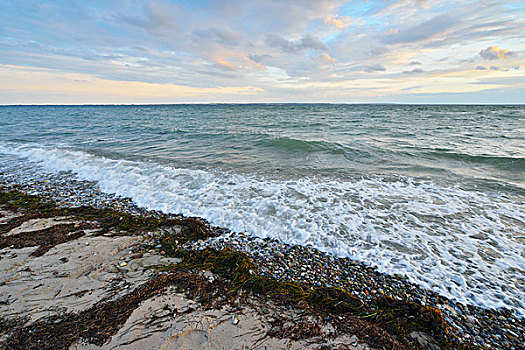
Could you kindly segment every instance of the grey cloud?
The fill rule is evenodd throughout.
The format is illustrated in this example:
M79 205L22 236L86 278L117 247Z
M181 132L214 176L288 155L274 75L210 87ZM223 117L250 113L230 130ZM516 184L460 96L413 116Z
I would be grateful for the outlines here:
M501 70L500 67L496 66L490 66L490 70L496 70L494 71Z
M207 38L214 39L217 43L225 45L236 46L240 44L241 40L241 36L234 32L228 29L224 28L211 28L207 30L197 30L192 33L200 39Z
M417 74L424 73L424 70L419 68L416 68L416 69L405 71L402 72L405 74Z
M498 46L492 46L480 51L480 55L483 59L490 60L501 60L512 56L515 55L513 52L507 49L501 49L500 50Z
M423 63L416 61L412 61L408 64L411 66L416 65L420 65Z
M171 30L178 29L177 18L180 14L182 10L180 6L157 0L150 0L143 7L143 16L127 15L118 15L117 17L126 23L133 26L147 30L153 34L157 34L162 35L162 30L171 29Z
M419 24L415 26L401 29L396 34L390 34L381 40L387 44L409 43L424 40L446 31L459 21L448 15L441 15L430 20Z
M175 5L162 1L153 0L148 2L145 6L145 11L148 17L152 22L162 26L174 29L178 28L174 16L179 13L181 9L178 5Z
M487 70L487 68L483 66L478 66L474 69L479 70Z
M248 58L253 61L257 63L260 63L266 59L272 57L269 55L255 55L252 54L248 55Z
M417 89L423 87L419 85L415 85L417 86L414 86L402 89L399 91L408 91Z
M286 39L278 35L274 34L269 34L266 38L266 44L272 47L278 48L282 51L291 53L298 52L308 49L323 51L328 49L326 45L319 39L309 34L305 35L300 39L294 41Z
M214 33L217 38L217 42L228 45L239 45L241 40L241 36L234 32L227 29L214 28L212 31Z
M365 73L366 72L369 72L386 71L386 67L380 64L375 64L373 65L369 65L364 68Z
M377 47L364 52L365 55L374 57L382 55L390 51L389 50L389 49L385 47Z

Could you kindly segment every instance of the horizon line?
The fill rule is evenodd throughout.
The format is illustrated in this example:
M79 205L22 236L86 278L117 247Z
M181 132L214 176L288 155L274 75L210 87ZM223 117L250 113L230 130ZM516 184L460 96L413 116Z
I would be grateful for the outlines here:
M164 106L187 105L308 105L312 104L323 105L433 105L438 106L442 105L473 106L525 106L525 103L499 103L495 102L481 103L449 103L443 102L439 103L409 102L175 102L171 103L82 103L75 104L73 103L40 103L28 104L22 103L4 104L0 104L0 107L14 107L18 106L22 107L39 106Z

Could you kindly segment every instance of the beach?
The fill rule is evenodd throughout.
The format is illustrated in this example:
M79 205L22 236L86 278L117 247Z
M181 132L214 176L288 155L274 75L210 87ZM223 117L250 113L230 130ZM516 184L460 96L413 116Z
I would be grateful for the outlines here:
M520 318L525 315L524 291L525 261L524 257L525 195L523 134L524 106L285 104L212 105L72 106L3 106L0 111L4 125L0 135L0 164L5 174L28 184L37 181L45 174L55 174L56 181L66 178L95 183L101 192L127 199L143 209L204 218L212 225L287 244L312 247L329 255L362 263L388 275L402 275L411 282L456 302L487 308L512 309Z
M524 336L524 215L523 148L519 134L524 115L522 106L465 106L272 104L262 105L43 106L3 106L0 111L5 124L0 135L0 183L3 193L1 252L2 341L9 348L53 347L54 339L62 339L59 348L113 347L119 344L132 347L201 348L406 348L423 349L474 348L521 349ZM161 300L168 300L188 312L181 315ZM144 325L156 316L159 333Z
M523 36L525 9L523 1L324 0L320 1L217 1L155 0L78 2L58 1L0 2L0 349L328 349L525 350L525 43Z
M482 349L525 350L525 43L523 39L525 8L522 1L427 1L412 0L234 1L153 0L80 2L58 1L0 2L0 349L428 349Z
M204 220L147 211L134 205L131 200L103 194L96 184L53 175L36 179L30 184L2 174L2 245L1 253L2 278L0 290L3 300L1 340L7 348L111 348L118 345L122 348L258 348L394 349L483 348L521 349L524 332L523 322L508 310L489 310L454 302L411 283L402 277L385 275L370 267L347 259L336 258L313 248L285 244L210 225ZM218 259L219 264L200 264L203 252L238 252L253 264L249 272L264 280L298 284L303 292L294 295L293 301L286 297L288 290L283 288L280 295L252 287L231 288L235 283L235 275L220 269L228 260ZM87 214L74 211L86 205L102 210L111 208L121 215L156 219L156 224L176 219L177 224L153 226L147 220L131 221L132 225L124 227L134 233L119 228L119 224L93 217L87 220ZM373 317L379 300L385 297L391 298L388 306L397 312L396 318L416 318L415 326L403 322L388 329L388 321ZM34 233L51 235L61 227L70 227L69 231L83 234L48 243L36 239L22 241L8 240ZM57 213L38 216L39 207L20 199L23 193L36 194L35 201L59 203L59 210L70 210L70 217ZM335 295L338 299L350 296L353 303L341 308L310 298L316 288L330 296L329 288L349 294ZM392 307L395 300L409 303ZM196 258L187 252L202 252ZM355 310L370 307L364 314ZM64 326L76 335L64 332ZM117 320L107 315L119 314Z

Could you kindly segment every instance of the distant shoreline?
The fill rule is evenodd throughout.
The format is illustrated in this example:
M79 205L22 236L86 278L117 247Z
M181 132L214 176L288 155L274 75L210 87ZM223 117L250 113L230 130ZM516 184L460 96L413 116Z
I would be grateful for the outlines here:
M124 103L102 103L66 104L0 104L0 107L8 107L45 106L50 106L54 107L65 106L73 107L92 106L169 106L192 105L246 105L259 105L263 106L282 105L366 105L381 105L404 106L518 106L525 106L525 103L409 103L387 102L365 102L361 103L325 102L251 102L247 103L239 102L175 102L173 103L140 103L136 104Z

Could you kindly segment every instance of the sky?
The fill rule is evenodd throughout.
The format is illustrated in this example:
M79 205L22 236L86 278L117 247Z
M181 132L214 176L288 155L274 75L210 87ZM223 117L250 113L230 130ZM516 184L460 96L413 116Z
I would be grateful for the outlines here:
M0 104L47 104L236 103L324 102L333 103L525 103L525 1L504 1L364 0L347 1L325 0L234 0L224 1L202 0L132 0L48 1L0 0Z

